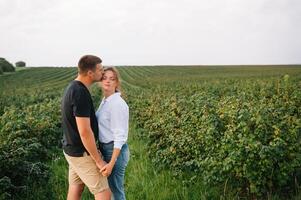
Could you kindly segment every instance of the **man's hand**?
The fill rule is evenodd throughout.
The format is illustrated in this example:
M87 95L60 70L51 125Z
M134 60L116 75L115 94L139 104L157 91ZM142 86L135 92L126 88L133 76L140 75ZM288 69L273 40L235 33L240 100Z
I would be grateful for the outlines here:
M111 172L112 174L112 170L114 166L114 164L110 162L111 163L109 163L102 167L100 171L102 174L102 175L107 177L110 176Z
M108 164L104 161L100 159L98 162L96 162L97 167L100 169L100 172L102 168Z

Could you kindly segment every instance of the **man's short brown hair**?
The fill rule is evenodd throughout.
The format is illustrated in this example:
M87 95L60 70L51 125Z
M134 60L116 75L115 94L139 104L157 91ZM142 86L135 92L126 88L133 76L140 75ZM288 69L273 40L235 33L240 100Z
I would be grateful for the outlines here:
M92 55L86 55L82 57L81 57L78 63L78 69L80 74L84 74L85 73L89 70L95 71L96 67L96 65L102 63L102 61L99 57Z

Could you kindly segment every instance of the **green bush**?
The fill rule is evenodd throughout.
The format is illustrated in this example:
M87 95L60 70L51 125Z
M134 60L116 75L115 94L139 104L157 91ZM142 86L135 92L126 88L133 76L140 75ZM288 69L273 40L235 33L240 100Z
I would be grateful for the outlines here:
M28 199L29 195L33 200L39 193L43 193L43 199L54 199L52 187L48 182L51 172L48 166L49 162L58 150L61 154L61 149L59 148L61 137L60 102L62 93L64 88L72 78L72 74L76 74L76 69L68 68L34 68L17 73L12 76L5 76L0 78L0 181L0 199Z
M176 90L171 90L170 84L151 91L148 96L138 94L132 101L133 109L132 113L140 127L144 128L143 136L147 137L149 142L149 152L154 162L160 165L168 166L175 170L194 172L203 176L205 182L209 184L227 184L242 195L253 196L264 196L276 191L281 191L294 187L295 181L299 179L298 175L301 171L301 92L298 88L298 83L290 81L288 76L281 80L268 82L259 80L243 81L228 81L213 84L204 82L198 86L190 85L173 85Z
M46 183L50 175L49 169L46 164L46 161L50 159L51 150L53 150L57 148L61 135L58 102L55 100L47 102L28 106L21 111L17 108L13 106L5 108L4 113L0 118L0 160L3 160L0 164L0 186L2 183L7 186L1 188L0 192L6 194L6 196L13 196L17 193L31 191L29 186L35 183L41 184Z
M3 74L3 70L1 65L0 68L0 75Z
M26 65L27 64L23 61L19 61L15 63L15 66L18 67L25 67Z
M2 68L3 72L11 72L15 71L15 69L12 64L7 61L6 59L2 58L0 58L0 65Z

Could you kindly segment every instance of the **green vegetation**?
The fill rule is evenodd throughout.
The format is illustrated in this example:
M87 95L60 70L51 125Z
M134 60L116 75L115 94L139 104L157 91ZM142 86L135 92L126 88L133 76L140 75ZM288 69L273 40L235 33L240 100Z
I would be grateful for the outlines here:
M27 64L23 61L19 61L15 63L15 66L18 67L25 67L26 65Z
M1 70L0 71L7 72L14 72L15 70L15 69L12 64L8 62L5 58L0 58L0 66Z
M119 68L122 78L123 89L131 112L130 146L131 158L126 175L126 191L128 199L236 199L240 198L253 199L300 199L299 187L301 167L301 66L184 66L145 67L129 66ZM0 159L4 161L0 165L0 199L65 199L68 185L67 180L67 166L59 146L61 137L60 116L60 101L64 88L76 75L76 68L30 68L0 77ZM96 108L99 104L102 94L96 84L90 89ZM85 191L83 199L91 199L89 192ZM38 191L34 196L32 191Z
M63 90L62 86L66 83L66 79L60 79L62 73L70 81L75 76L76 72L74 69L66 68L40 68L19 71L14 74L8 74L0 78L0 158L2 161L0 165L0 199L23 198L25 194L33 193L31 189L35 184L46 189L51 172L47 162L51 159L52 151L57 149L59 141L61 137L60 122L60 96ZM55 74L59 75L56 78ZM50 74L51 79L48 79Z

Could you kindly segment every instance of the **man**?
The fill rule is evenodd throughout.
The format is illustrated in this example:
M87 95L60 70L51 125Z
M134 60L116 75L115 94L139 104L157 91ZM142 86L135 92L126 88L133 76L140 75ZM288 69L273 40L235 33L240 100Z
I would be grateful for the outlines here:
M79 60L78 67L78 75L76 79L72 81L66 89L64 93L61 106L62 116L63 140L63 148L65 157L69 165L69 186L67 200L76 200L81 198L81 195L85 185L89 188L90 192L94 195L95 199L105 200L110 199L111 194L106 177L101 174L100 169L106 164L102 159L95 142L98 137L98 125L92 100L90 93L88 89L94 82L100 81L103 73L102 60L96 56L90 55L86 55Z

